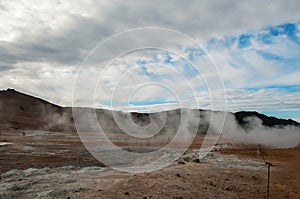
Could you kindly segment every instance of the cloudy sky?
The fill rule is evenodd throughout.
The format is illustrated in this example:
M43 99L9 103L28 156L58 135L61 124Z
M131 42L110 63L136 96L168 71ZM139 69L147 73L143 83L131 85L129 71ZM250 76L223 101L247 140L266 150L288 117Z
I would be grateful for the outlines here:
M75 105L120 108L128 107L132 110L154 110L177 108L179 101L182 106L209 109L224 109L221 102L226 93L226 109L230 111L247 110L254 110L279 117L300 120L300 4L298 0L271 0L261 1L257 0L241 1L236 0L162 1L108 1L90 0L82 1L62 0L58 1L10 0L0 0L0 89L14 88L20 91L40 97L62 106L71 106L76 91ZM163 27L148 30L139 32L142 27ZM212 100L217 101L212 107Z

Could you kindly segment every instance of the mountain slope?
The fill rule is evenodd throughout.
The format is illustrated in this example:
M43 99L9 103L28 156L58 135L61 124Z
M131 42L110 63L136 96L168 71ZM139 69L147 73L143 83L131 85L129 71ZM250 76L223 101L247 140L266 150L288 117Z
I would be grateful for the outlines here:
M300 124L297 122L291 119L282 119L270 116L267 116L254 111L239 111L241 112L236 112L235 115L236 119L241 126L246 127L248 123L246 119L246 118L253 117L259 118L262 122L262 125L270 127L279 126L284 126L288 125L295 126L300 126Z
M37 129L41 130L60 131L75 131L75 130L71 108L58 106L50 103L42 99L21 93L12 89L9 89L5 91L0 91L0 128L30 129L33 130ZM242 112L233 113L238 124L244 129L248 128L248 118L254 117L259 119L262 121L262 125L269 127L278 126L284 126L291 125L300 127L300 123L290 119L281 119L264 115L254 111L250 112L241 111ZM97 109L96 112L98 119L103 125L105 129L113 133L116 133L121 131L115 122L111 111L102 109ZM167 111L167 122L161 132L165 132L167 129L172 131L177 128L180 121L180 110ZM142 113L131 113L132 119L141 126L146 126L150 121L150 117L156 117L157 113L148 114ZM200 124L198 133L206 133L208 125L206 122ZM199 110L201 113L210 114L212 111ZM120 112L115 112L123 117L127 117L126 115ZM86 108L80 108L84 111L89 111L92 109Z
M16 129L38 129L42 130L45 129L62 130L60 126L59 127L59 122L55 121L58 118L64 118L66 123L62 125L66 125L72 121L70 112L71 113L70 109L61 107L50 103L42 99L37 98L26 94L21 93L13 89L9 89L5 91L0 91L0 127L12 127Z

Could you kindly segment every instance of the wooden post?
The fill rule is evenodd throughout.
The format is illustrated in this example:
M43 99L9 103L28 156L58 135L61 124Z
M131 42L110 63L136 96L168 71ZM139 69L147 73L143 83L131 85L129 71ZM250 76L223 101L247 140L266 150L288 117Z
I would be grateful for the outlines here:
M270 167L273 166L275 166L270 162L266 162L266 163L268 166L268 173L267 188L267 199L269 199L270 187L269 188L270 180Z

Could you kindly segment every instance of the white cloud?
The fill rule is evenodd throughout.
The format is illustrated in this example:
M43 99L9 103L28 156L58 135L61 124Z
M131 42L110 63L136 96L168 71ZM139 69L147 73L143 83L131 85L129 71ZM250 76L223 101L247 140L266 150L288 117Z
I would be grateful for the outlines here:
M298 0L283 1L285 0L267 1L252 0L246 1L229 0L221 1L214 0L188 1L132 1L128 2L91 0L78 2L68 0L60 1L44 1L24 0L20 1L2 0L0 4L0 82L1 88L13 87L19 90L37 95L62 105L71 105L72 89L78 67L91 49L101 41L116 33L132 28L148 26L155 26L171 28L186 33L202 43L212 38L226 39L241 33L254 32L262 27L300 20L300 5ZM286 107L291 108L298 106L299 97L297 93L290 94L279 90L260 89L256 91L238 90L247 87L264 87L270 85L284 85L299 84L300 70L294 70L287 71L284 65L264 59L255 52L257 49L280 55L287 59L299 56L299 47L282 36L274 39L274 45L265 45L251 38L251 48L239 49L236 42L231 48L217 47L208 51L219 67L227 87L229 100L229 110L236 110L242 107L252 109L262 109ZM133 66L138 59L148 63L152 60L152 54L144 51L122 57L120 62L115 64L104 76L107 87L99 89L98 100L109 101L113 87L127 70ZM183 96L187 96L189 91L188 86L177 73L155 63L150 63L145 68L146 72L158 75L166 75L166 79L159 79L163 84L167 84ZM153 77L150 77L139 68L130 72L122 82L123 92L128 94L143 83L153 81ZM136 98L140 100L158 96L168 100L174 99L168 93L154 87L139 92ZM209 95L202 90L197 90L197 97L202 107L209 107ZM111 53L124 46L135 45L131 43L142 38L132 38L136 40L119 43L107 50L107 54ZM90 68L91 74L88 78L96 81L104 66L100 68ZM198 76L188 79L194 87L201 87L205 82ZM161 35L144 35L153 41ZM178 56L171 55L171 61L175 62L179 60ZM165 106L175 107L174 103ZM185 101L187 105L195 102ZM210 79L207 72L204 77ZM120 98L120 102L128 100Z
M18 90L32 95L37 96L52 102L65 106L71 104L72 96L72 89L76 75L76 68L66 67L62 65L54 67L45 63L41 62L29 63L31 64L26 63L18 63L15 68L7 71L2 71L0 74L0 85L5 88L14 88Z
M299 56L300 47L298 43L290 40L286 35L271 36L271 43L266 43L258 36L266 30L257 30L259 31L250 33L251 38L249 46L242 48L238 48L239 40L239 35L235 35L230 38L224 38L217 40L213 46L210 46L208 51L211 56L218 67L221 73L227 87L232 88L262 88L275 85L296 85L300 84L300 78L299 80L300 72L299 67L300 61ZM266 53L266 56L277 56L274 58L268 58L258 52Z

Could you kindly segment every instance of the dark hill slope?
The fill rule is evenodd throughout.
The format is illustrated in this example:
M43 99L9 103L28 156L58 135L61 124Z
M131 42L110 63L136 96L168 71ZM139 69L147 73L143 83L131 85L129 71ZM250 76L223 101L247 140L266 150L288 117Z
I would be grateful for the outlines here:
M50 103L42 99L18 92L13 89L9 89L5 91L0 91L0 125L2 128L8 127L12 127L16 129L36 129L45 130L53 128L53 130L60 130L61 127L58 126L57 118L65 117L66 121L72 122L70 115L70 108L63 108L59 106Z
M254 111L239 111L241 112L236 112L235 115L237 122L243 127L247 126L248 122L247 122L246 118L252 117L256 117L260 119L262 121L262 125L270 127L279 126L285 126L289 125L294 126L299 126L300 128L300 124L297 122L293 120L289 119L282 119L270 116L267 116Z
M34 97L26 94L21 93L12 89L9 89L4 91L0 91L0 129L10 128L21 129L61 131L75 131L72 113L72 108L58 106L39 98ZM261 119L263 125L268 127L292 125L300 127L299 123L290 119L281 119L264 115L257 112L250 112L243 111L234 113L236 120L243 128L247 128L248 121L247 118L254 117ZM112 133L116 133L120 131L115 122L111 111L97 108L96 113L101 124L108 131ZM165 126L162 130L162 133L168 131L176 131L177 127L180 122L180 110L171 110L167 112L167 120ZM157 117L157 113L146 114L144 113L131 113L131 118L138 124L145 127L150 121L150 117ZM205 133L209 124L202 122L200 125L198 132L201 133ZM93 110L88 108L78 108L82 110L82 115ZM199 110L201 114L204 113L209 115L212 111ZM125 118L129 116L121 112L114 112Z

